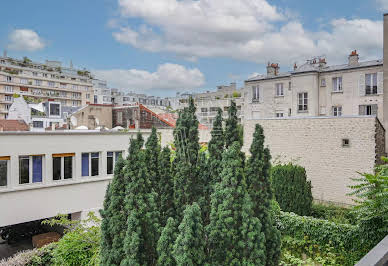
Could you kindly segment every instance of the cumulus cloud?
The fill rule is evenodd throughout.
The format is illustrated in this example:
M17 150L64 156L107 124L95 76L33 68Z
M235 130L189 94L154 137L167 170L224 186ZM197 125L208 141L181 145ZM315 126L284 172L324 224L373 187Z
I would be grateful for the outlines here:
M28 29L16 29L9 34L9 40L8 49L22 51L34 51L42 49L45 47L45 43L42 39L35 31Z
M114 39L121 43L130 45L136 48L152 52L170 52L192 61L202 57L225 57L262 63L273 61L289 65L296 61L304 60L312 56L325 55L331 63L343 62L351 50L357 49L363 59L381 55L382 43L382 22L363 19L337 19L330 22L326 31L318 32L308 32L295 16L291 16L264 0L187 0L183 1L173 0L156 1L152 0L118 0L122 20L137 18L142 21L142 25L135 27L120 25L113 33Z
M123 88L133 91L149 93L153 93L156 91L162 91L166 94L173 94L173 92L191 90L200 87L205 83L204 75L197 68L189 69L181 65L175 64L167 63L165 64L159 65L155 72L149 72L144 70L132 69L127 69L97 70L93 72L100 78L107 80L112 87Z

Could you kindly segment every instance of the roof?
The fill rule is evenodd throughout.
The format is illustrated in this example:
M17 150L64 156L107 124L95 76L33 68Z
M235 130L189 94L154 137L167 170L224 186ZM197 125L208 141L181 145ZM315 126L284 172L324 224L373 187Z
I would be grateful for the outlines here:
M170 123L174 125L172 126L175 127L177 119L178 119L178 115L174 113L161 113L157 115ZM207 130L210 129L206 126L200 123L199 122L198 129L201 130Z
M296 69L297 70L286 72L280 73L277 75L272 75L270 76L261 74L246 80L246 82L253 81L272 79L280 78L284 77L288 77L295 74L311 72L324 73L328 72L355 69L374 66L383 66L383 59L378 60L374 60L361 62L357 65L352 65L346 64L327 66L320 67L318 62L315 64L307 62Z
M23 121L25 120L10 120L0 119L0 131L29 131L29 126Z

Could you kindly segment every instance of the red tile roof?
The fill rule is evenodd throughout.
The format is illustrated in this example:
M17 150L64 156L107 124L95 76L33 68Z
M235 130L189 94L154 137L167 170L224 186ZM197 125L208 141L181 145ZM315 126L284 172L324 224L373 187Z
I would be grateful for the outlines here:
M10 120L0 119L0 132L3 131L29 131L29 126L22 120Z
M177 118L178 118L178 115L174 113L161 113L157 115L170 123L175 127ZM198 128L200 130L206 130L210 129L208 127L204 125L199 123Z

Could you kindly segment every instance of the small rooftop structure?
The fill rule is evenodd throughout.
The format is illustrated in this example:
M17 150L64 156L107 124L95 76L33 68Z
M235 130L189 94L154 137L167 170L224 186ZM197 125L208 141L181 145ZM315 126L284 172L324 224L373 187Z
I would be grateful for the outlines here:
M29 131L29 127L25 121L23 120L10 120L0 119L0 132L7 131Z

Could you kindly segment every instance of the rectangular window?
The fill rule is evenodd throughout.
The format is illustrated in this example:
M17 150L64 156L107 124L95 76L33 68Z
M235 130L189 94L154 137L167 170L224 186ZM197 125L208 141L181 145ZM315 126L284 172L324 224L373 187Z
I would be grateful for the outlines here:
M90 94L86 94L86 99L89 99L90 98Z
M378 106L377 104L374 104L370 105L360 105L359 108L359 115L377 115L378 110Z
M276 96L284 96L283 83L279 83L275 84L276 88Z
M373 73L371 74L366 74L365 77L365 94L368 95L377 94L377 73Z
M99 174L99 153L97 152L93 153L82 153L82 176L98 176Z
M201 112L204 113L208 112L207 111L207 108L201 108Z
M48 82L48 86L51 87L55 87L55 82L49 81Z
M339 117L337 116L342 116L342 106L333 106L332 108L333 116Z
M42 182L43 174L43 156L41 155L34 155L32 156L20 156L19 159L19 184L37 183Z
M72 85L72 89L74 90L78 90L78 86L76 85Z
M89 176L89 153L82 153L82 176Z
M5 86L5 91L8 92L13 92L13 87L11 86Z
M34 77L38 76L38 73L36 72L32 72L32 73Z
M259 86L252 86L252 100L255 101L259 101Z
M337 77L333 78L333 92L341 92L342 90L342 77Z
M50 115L57 116L61 115L60 114L60 105L58 104L50 104Z
M67 86L67 84L61 83L60 84L60 88L66 88Z
M122 152L120 151L118 152L107 152L107 174L113 174L114 166L119 158L120 157L122 156Z
M277 119L278 118L284 117L284 114L281 112L277 112L276 115Z
M10 76L6 76L6 81L8 82L12 82L12 77Z
M42 85L42 81L40 80L35 80L35 85L37 86L41 86Z
M12 102L13 101L13 97L8 95L5 95L5 101Z
M71 179L73 176L73 159L75 155L74 153L68 153L64 154L53 154L53 180Z
M43 128L43 121L33 121L33 128Z
M291 80L288 84L288 90L291 91L292 87L292 85Z
M26 79L20 79L20 83L23 84L27 84L28 82L28 80Z
M9 156L3 156L1 157L0 158L0 187L3 186L7 186L8 169L8 165L10 158Z
M298 111L300 112L307 111L308 109L308 93L306 92L304 93L298 93Z
M91 153L91 176L98 176L99 174L99 153Z
M321 80L321 87L325 87L326 85L326 81L323 77Z

